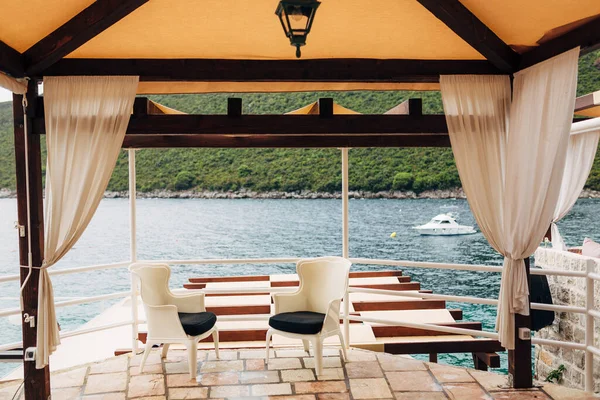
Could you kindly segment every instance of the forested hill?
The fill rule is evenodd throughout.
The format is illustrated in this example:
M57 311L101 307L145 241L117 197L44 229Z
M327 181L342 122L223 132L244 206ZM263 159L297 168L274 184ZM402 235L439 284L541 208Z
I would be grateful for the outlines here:
M237 190L245 188L257 191L292 191L305 190L331 192L341 190L341 163L339 150L333 149L164 149L158 150L142 150L137 153L138 183L139 190L148 191L158 189L181 190L193 188L200 190ZM351 149L350 154L350 190L376 191L445 189L459 187L460 183L450 149L425 148L403 149ZM331 97L339 104L362 113L382 113L408 98L421 96L425 113L442 113L441 98L439 92L321 92L316 93L262 94L222 94L154 96L153 100L188 113L213 114L226 112L226 99L233 96L243 98L244 114L280 114L302 107L322 97ZM14 163L11 103L0 103L0 188L14 189ZM600 89L600 71L592 65L600 58L600 51L580 58L578 96ZM120 157L108 190L121 191L127 189L127 158L124 152ZM600 151L586 187L600 191Z

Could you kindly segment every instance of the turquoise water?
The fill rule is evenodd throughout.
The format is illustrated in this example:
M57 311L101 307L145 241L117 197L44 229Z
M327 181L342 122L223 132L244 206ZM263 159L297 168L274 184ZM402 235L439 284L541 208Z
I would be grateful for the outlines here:
M262 258L269 257L300 257L330 255L341 255L341 200L259 200L141 199L138 203L138 259ZM481 233L467 236L439 237L419 236L411 227L425 222L441 212L458 212L460 224L476 225L465 200L434 200L421 199L417 200L350 200L350 257L398 259L455 263L501 265L502 259L489 245ZM126 199L105 199L87 230L71 252L53 268L69 268L87 265L117 262L129 259L128 203ZM498 274L478 272L404 268L405 274L422 283L422 288L431 289L436 293L497 298L500 282ZM56 298L97 295L129 290L129 275L125 268L74 275L58 276L53 279ZM190 276L292 273L295 268L293 264L276 265L233 265L173 266L172 287L180 287ZM19 273L17 233L13 226L16 219L16 200L0 198L0 275ZM591 223L600 208L600 200L578 200L573 210L559 225L568 245L579 245L585 236L600 239L600 226ZM63 330L71 330L88 321L112 302L80 305L58 309L58 317ZM464 319L482 321L485 329L494 329L495 308L481 305L450 303L448 307L464 309ZM18 307L18 285L14 283L0 284L0 308ZM0 318L0 344L20 341L20 326L11 324L7 318ZM472 366L471 354L440 355L440 362L457 365ZM0 377L16 365L0 363ZM355 265L356 270L383 269L392 268ZM506 372L506 358L504 354L499 372ZM397 232L396 238L390 238L391 232Z

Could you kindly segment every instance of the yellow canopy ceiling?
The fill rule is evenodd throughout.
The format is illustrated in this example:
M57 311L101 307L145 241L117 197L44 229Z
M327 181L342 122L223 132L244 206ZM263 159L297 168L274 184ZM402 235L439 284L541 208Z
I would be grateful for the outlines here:
M67 57L90 58L212 58L235 59L293 59L294 52L283 32L274 11L278 0L151 0L73 52ZM482 59L482 56L415 0L323 0L316 15L313 27L303 51L303 58L452 59ZM533 46L549 31L585 18L600 14L600 0L461 0L463 4L509 45ZM20 1L4 1L0 6L0 39L18 51L23 52L91 4L91 0L26 0Z
M319 114L319 102L314 102L296 110L286 113L287 114L296 115L300 115ZM338 115L344 115L361 114L357 112L344 107L334 102L333 105L333 114Z

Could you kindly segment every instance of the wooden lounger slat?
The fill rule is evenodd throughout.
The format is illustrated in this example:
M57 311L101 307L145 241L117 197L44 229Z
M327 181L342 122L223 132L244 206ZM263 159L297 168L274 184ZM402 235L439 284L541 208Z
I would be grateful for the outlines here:
M417 300L395 301L362 302L352 302L355 311L359 312L366 311L376 311L399 310L433 309L442 309L446 307L446 302L442 300L434 300L421 299Z
M376 337L395 337L418 336L437 336L441 334L441 332L433 330L420 329L398 326L372 326L372 329ZM453 327L477 330L481 330L482 326L481 322L457 322L455 323L444 323L436 324L434 325Z
M474 340L440 341L409 342L399 343L384 343L384 352L392 354L419 354L442 353L459 353L480 352L491 353L505 350L497 340L491 339L472 339Z

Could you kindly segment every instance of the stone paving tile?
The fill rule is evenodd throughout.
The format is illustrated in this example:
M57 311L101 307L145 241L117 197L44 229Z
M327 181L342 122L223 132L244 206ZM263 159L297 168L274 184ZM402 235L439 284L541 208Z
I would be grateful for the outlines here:
M202 387L197 387L193 388L169 388L168 392L168 396L169 400L197 399L203 399L208 397L208 388Z
M260 350L254 350L240 351L239 354L239 359L265 359L266 357L266 352L265 348ZM271 349L269 354L270 358L275 358L275 351Z
M244 367L243 364L244 362L241 360L236 360L232 361L207 361L202 363L200 369L201 373L212 372L221 372L242 371Z
M164 364L166 374L177 374L189 372L189 369L187 357L186 356L185 360L179 362L175 362L165 363L165 366Z
M166 357L163 359L165 363L177 362L181 362L187 360L187 351L183 350L169 350ZM203 361L205 360L207 356L206 352L202 351L198 351L198 361Z
M149 355L146 361L145 365L160 364L161 362L160 354L160 350L156 349L153 349ZM131 357L129 363L130 367L135 366L139 366L141 362L143 355L143 353ZM173 351L168 352L172 354ZM187 355L186 358L187 360Z
M492 392L491 395L493 399L498 400L553 400L543 392L538 390L528 390L526 391L512 391Z
M430 370L433 374L437 381L441 383L462 382L475 382L475 379L468 373L466 369L453 367L446 365L434 363L428 364Z
M216 358L216 353L213 351L209 351L208 354L207 360L210 361L215 361L219 360L223 361L232 360L237 360L238 358L238 352L236 351L226 351L220 350L219 359Z
M140 368L139 366L135 366L130 368L129 371L130 376L145 374L162 374L163 372L163 368L162 364L154 364L150 365L145 365L144 367L144 371L140 373ZM187 362L186 364L186 372L187 370Z
M372 353L360 350L349 350L349 362L342 367L338 348L330 348L323 365L340 365L333 368L324 368L324 374L318 377L314 373L314 359L301 350L276 350L269 369L264 369L264 350L224 351L225 357L236 359L220 361L200 361L201 373L196 380L189 378L186 351L173 349L162 365L159 350L155 349L150 356L143 375L138 373L141 355L110 358L106 362L51 374L53 400L77 399L100 400L165 400L169 399L222 398L255 396L272 399L324 400L382 398L393 398L398 400L485 399L514 400L578 400L597 399L583 392L555 385L544 385L543 390L537 388L518 391L507 389L505 376L486 372L421 362L406 357ZM0 400L11 400L19 382L0 383ZM199 352L199 360L207 360L212 352ZM87 371L87 381L84 386Z
M311 393L342 393L347 391L346 383L343 381L325 381L321 382L298 382L294 383L295 392L298 394Z
M322 374L317 376L317 380L323 381L332 380L342 380L345 378L344 373L344 369L342 368L324 368Z
M166 376L166 382L168 387L191 387L199 385L195 379L191 379L188 373L184 374L172 374Z
M248 386L215 386L210 388L209 394L211 398L231 398L248 396L250 395L250 391Z
M264 370L265 368L265 363L263 359L249 359L244 362L246 366L245 370L250 371Z
M286 382L313 381L315 380L315 375L311 369L297 369L293 370L281 370L281 376L283 381Z
M351 362L372 361L377 361L376 353L362 351L353 349L348 349L347 352L348 358L347 362Z
M92 375L88 376L87 383L85 389L84 394L92 394L112 392L125 391L127 384L127 372L121 372L119 373L112 373Z
M90 369L90 374L107 373L122 372L127 371L128 365L128 356L121 356L113 359L106 360L96 364L93 364Z
M144 375L132 376L129 382L128 393L128 397L154 396L163 395L165 394L164 376L161 374Z
M450 399L455 400L493 400L477 383L449 383L442 385L446 393Z
M85 367L56 374L52 375L51 384L51 389L58 388L75 387L79 387L83 386L86 375L88 369L89 368Z
M263 384L255 385L251 386L251 396L261 396L284 395L291 395L292 391L290 383L277 383L275 384Z
M395 392L394 396L396 400L446 400L447 396L442 392Z
M322 352L324 357L339 357L340 355L340 348L338 347L324 347ZM310 353L313 354L314 356L314 353Z
M302 368L299 358L276 358L270 360L267 366L269 370L290 369L298 369Z
M377 356L379 360L381 366L384 371L426 371L427 369L424 363L420 361L391 355L387 354L378 354Z
M305 357L309 356L309 353L303 350L277 350L276 353L276 357L280 358L297 357Z
M222 373L209 373L201 374L198 379L202 385L207 386L215 386L231 384L236 384L239 382L238 377L238 373L234 372L224 372Z
M348 393L326 393L324 394L318 394L317 397L318 400L349 400L350 398Z
M391 398L392 394L385 379L381 378L372 378L368 379L349 379L351 393L354 399L376 399Z
M125 400L126 396L124 392L120 392L116 393L110 393L84 396L80 399L85 400ZM53 394L53 398L54 400L54 396Z
M384 376L379 364L377 361L366 361L362 362L348 363L345 366L347 374L349 379L356 378L379 378Z
M327 368L340 367L342 366L340 357L323 357L323 362L322 364L323 368ZM302 360L304 360L304 364L306 368L315 368L315 358L313 357L307 357Z
M386 372L386 375L393 391L417 391L415 392L441 391L442 389L435 381L427 371L412 371L408 372Z
M279 373L276 370L272 371L246 371L240 373L240 383L251 383L255 384L260 383L276 383L280 382Z
M52 389L51 391L52 397L51 395L52 400L75 400L81 398L81 387L72 387L70 388L64 388Z
M474 377L485 390L490 391L504 389L508 389L508 383L507 376L483 371L473 370L469 370L470 375Z
M544 384L542 389L554 399L557 400L598 400L598 397L594 397L591 395L582 391L575 390L562 386L554 384Z

